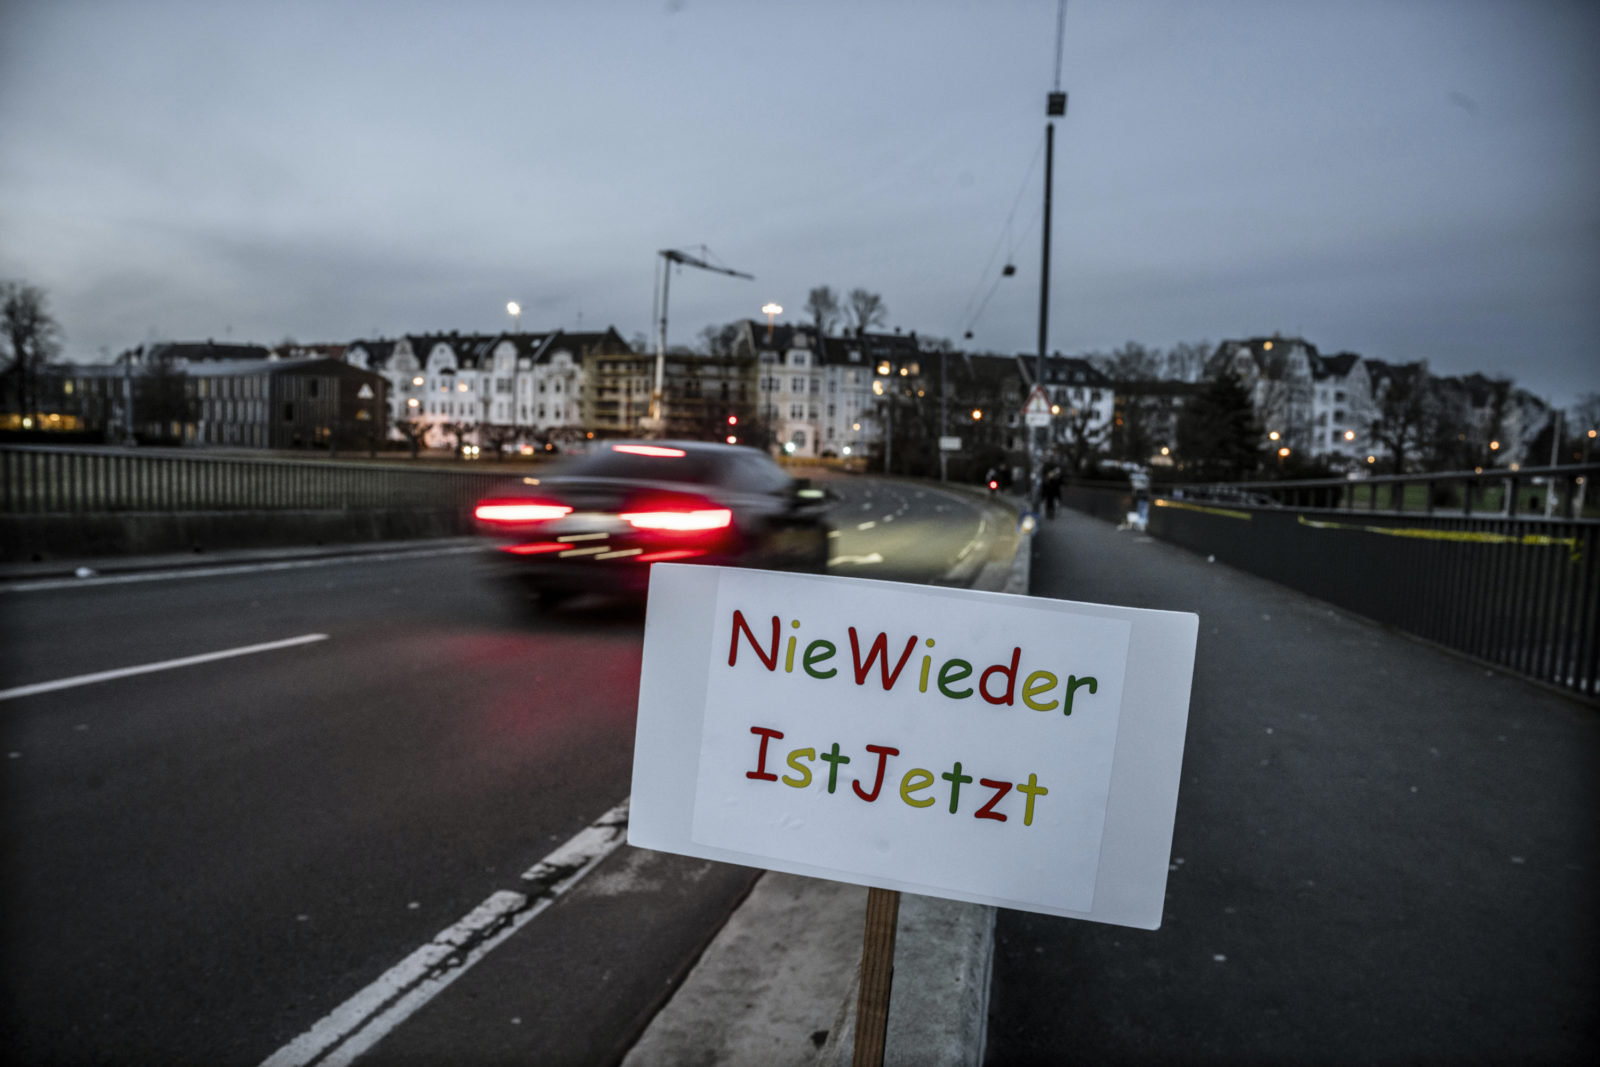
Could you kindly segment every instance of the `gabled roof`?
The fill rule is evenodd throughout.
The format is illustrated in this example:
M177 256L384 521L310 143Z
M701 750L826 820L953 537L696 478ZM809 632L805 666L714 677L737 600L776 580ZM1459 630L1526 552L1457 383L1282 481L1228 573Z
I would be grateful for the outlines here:
M919 349L915 332L907 334L858 332L838 337L824 337L821 341L821 359L823 363L858 365L875 364L884 358L897 363L911 360L922 360L925 355ZM859 359L850 359L851 352L859 353Z
M1315 378L1337 377L1342 378L1347 377L1356 364L1362 361L1362 357L1357 354L1348 352L1342 352L1331 356L1324 357L1313 363L1313 374Z
M252 344L217 343L211 340L203 342L158 342L147 346L144 353L144 360L172 362L180 360L191 362L208 362L234 360L264 360L270 357L270 350L264 346Z
M382 339L372 340L360 339L350 342L346 347L346 353L357 348L362 348L368 353L370 365L375 368L385 366L393 353L396 341Z

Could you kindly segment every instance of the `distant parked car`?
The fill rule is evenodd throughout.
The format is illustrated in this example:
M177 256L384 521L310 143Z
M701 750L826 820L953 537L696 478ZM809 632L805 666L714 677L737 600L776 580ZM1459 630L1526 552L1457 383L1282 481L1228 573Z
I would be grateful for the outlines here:
M498 542L494 569L546 606L577 593L590 591L638 595L646 591L650 564L667 561L817 572L825 570L828 548L827 493L785 473L765 452L742 446L686 441L623 441L594 445L588 453L558 461L547 474L509 480L475 505L478 532Z

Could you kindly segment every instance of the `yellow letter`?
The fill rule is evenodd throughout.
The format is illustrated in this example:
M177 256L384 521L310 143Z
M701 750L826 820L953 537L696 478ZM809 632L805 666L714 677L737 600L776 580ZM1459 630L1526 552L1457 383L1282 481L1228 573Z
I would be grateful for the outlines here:
M1037 694L1050 692L1058 682L1057 677L1051 672L1040 670L1029 675L1024 684L1022 693L1024 702L1028 707L1038 711L1049 711L1058 706L1059 701L1053 699L1048 703L1038 703L1032 698Z
M929 806L934 803L934 798L930 797L919 799L913 799L911 794L931 786L934 781L934 776L930 771L919 768L913 768L904 774L900 787L900 795L903 801L911 806L920 808Z
M812 774L810 768L801 764L796 757L802 757L808 761L814 760L816 751L812 748L803 748L791 751L788 755L786 762L790 767L799 772L800 776L798 780L786 775L781 779L784 784L797 788L804 788L812 782Z

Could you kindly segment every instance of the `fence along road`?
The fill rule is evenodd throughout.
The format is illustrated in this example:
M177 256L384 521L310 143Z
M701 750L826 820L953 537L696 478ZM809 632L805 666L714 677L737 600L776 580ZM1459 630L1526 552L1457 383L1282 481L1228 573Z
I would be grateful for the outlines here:
M1482 476L1471 473L1376 479L1393 490L1340 481L1185 487L1157 495L1149 512L1149 533L1505 670L1594 700L1600 690L1600 520L1516 514L1517 485L1499 489L1500 514L1472 510L1473 501L1483 502ZM1075 486L1065 494L1068 505L1103 518L1118 518L1130 510L1128 492ZM1446 512L1432 503L1453 480L1463 483L1451 498L1463 506ZM1600 465L1560 468L1560 477L1579 482L1600 470ZM1419 510L1405 511L1406 488L1418 486ZM1570 488L1557 511L1576 511Z

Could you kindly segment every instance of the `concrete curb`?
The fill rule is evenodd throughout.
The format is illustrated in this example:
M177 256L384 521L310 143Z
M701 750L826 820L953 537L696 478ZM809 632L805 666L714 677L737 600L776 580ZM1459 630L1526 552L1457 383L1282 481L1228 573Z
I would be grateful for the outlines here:
M81 567L98 575L109 575L172 570L183 570L297 560L342 558L479 545L482 539L471 537L447 537L426 539L266 548L236 549L210 552L162 553L135 556L103 557L64 560L9 562L0 563L0 582L7 582L74 577Z

